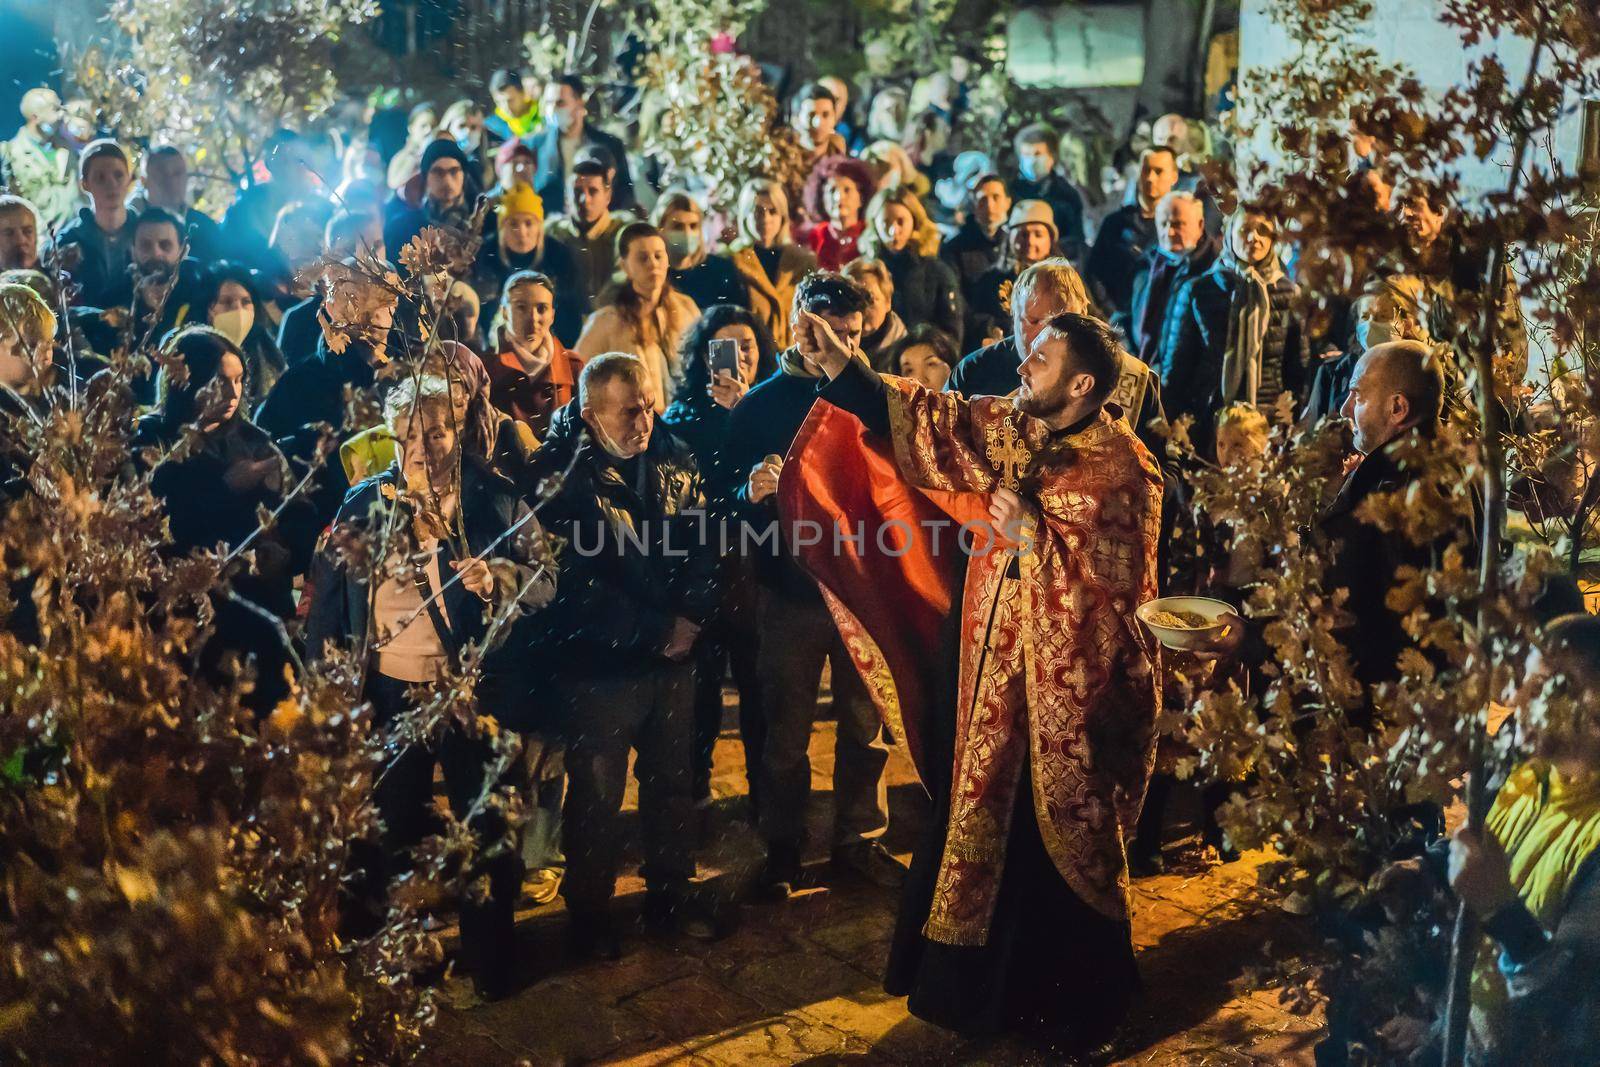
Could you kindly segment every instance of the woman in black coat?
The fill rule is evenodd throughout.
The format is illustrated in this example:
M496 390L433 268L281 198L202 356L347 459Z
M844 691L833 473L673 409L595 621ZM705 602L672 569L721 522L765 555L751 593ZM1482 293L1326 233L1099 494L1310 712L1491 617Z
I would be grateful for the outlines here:
M1299 289L1283 271L1276 252L1276 222L1260 212L1242 208L1228 221L1222 253L1209 271L1182 284L1175 293L1165 323L1155 369L1160 376L1163 400L1170 420L1186 414L1195 418L1191 436L1202 455L1211 455L1216 414L1231 403L1248 403L1270 413L1284 394L1292 394L1298 411L1309 388L1308 342L1302 319L1295 305Z
M775 344L762 322L748 309L720 303L707 309L686 334L680 349L683 381L676 398L663 414L662 422L691 449L698 463L712 510L726 522L731 493L748 473L728 469L721 456L732 412L750 387L777 372L778 360ZM726 663L731 665L739 697L741 737L746 750L746 767L759 767L762 730L755 670L756 633L748 563L735 551L721 560L722 597L719 613L696 647L696 722L693 789L696 802L709 798L712 756L722 719L722 683ZM733 340L739 347L738 377L719 371L713 374L708 354L712 340ZM755 797L755 777L750 780L752 803Z
M877 193L867 208L867 227L861 243L862 254L881 261L889 271L895 284L891 307L909 329L925 324L935 326L951 337L960 351L964 327L964 304L954 271L937 255L939 235L914 192L902 186L889 186Z
M157 378L158 409L140 420L135 435L137 445L165 450L151 473L151 490L166 508L173 554L186 554L198 550L232 553L248 542L254 565L238 560L225 571L227 588L214 592L215 630L201 651L201 674L217 685L226 682L224 663L230 654L255 662L256 684L244 703L263 715L289 693L285 670L291 660L273 618L284 620L294 617L293 578L305 568L287 546L303 539L284 535L306 517L291 506L271 528L258 532L260 509L277 510L291 488L287 463L270 438L244 415L242 397L249 387L248 363L236 344L209 327L189 326L168 341L166 351L181 358L188 376L181 385L165 367Z
M197 292L191 321L201 321L215 329L235 345L245 359L246 385L242 408L246 411L254 410L286 368L287 363L275 340L261 300L257 274L241 265L224 262L216 265L203 279Z
M722 472L720 454L732 410L750 388L778 370L777 349L767 329L751 311L734 305L718 304L709 307L686 333L679 349L684 380L677 397L662 415L662 423L691 448L707 485L709 499L717 500L729 486L723 484L729 479L738 479L749 472ZM724 374L713 375L708 356L712 340L732 340L738 345L739 365L737 378Z

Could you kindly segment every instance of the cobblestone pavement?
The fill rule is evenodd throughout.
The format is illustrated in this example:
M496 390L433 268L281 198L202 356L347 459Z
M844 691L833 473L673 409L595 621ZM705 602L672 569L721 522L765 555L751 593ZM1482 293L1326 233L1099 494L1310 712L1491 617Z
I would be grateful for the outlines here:
M784 903L746 905L738 932L715 944L651 938L636 930L625 942L625 958L613 963L576 963L566 957L560 903L526 911L518 929L529 984L516 996L500 1003L447 1008L423 1062L431 1067L581 1064L785 1065L790 1064L1045 1064L1061 1061L1047 1051L1012 1042L967 1043L908 1015L903 999L888 997L880 985L896 903L893 894L869 886L819 888ZM1134 934L1146 990L1127 1028L1118 1063L1144 1065L1310 1065L1319 1021L1288 1014L1272 993L1247 989L1241 976L1266 941L1301 938L1305 934L1255 889L1252 856L1230 865L1207 865L1192 855L1183 870L1134 882ZM731 895L754 874L762 855L759 840L743 819L744 772L741 748L730 732L718 744L714 805L703 828L702 875L718 892ZM922 811L920 790L909 766L897 753L890 762L891 849L907 859ZM833 724L820 722L813 736L813 821L818 829L828 824ZM619 909L634 914L644 888L631 867L619 887ZM467 984L451 979L446 994L460 1001Z

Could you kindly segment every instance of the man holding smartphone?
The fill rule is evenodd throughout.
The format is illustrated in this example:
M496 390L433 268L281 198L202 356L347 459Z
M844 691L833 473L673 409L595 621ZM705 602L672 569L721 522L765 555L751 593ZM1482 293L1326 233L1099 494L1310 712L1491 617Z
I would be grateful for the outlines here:
M824 663L830 664L833 709L838 721L834 779L835 812L831 851L834 868L891 889L904 879L904 868L880 843L888 822L884 769L888 755L879 714L867 693L814 580L801 570L777 530L776 492L784 457L809 413L823 378L820 370L793 348L780 354L780 372L760 383L733 409L725 455L729 470L750 472L735 494L741 507L741 549L750 554L759 585L759 688L766 729L759 775L759 827L769 852L756 888L764 894L783 899L802 886L805 816L811 778L808 750ZM793 311L820 315L857 350L869 297L857 283L835 272L816 272L798 285Z

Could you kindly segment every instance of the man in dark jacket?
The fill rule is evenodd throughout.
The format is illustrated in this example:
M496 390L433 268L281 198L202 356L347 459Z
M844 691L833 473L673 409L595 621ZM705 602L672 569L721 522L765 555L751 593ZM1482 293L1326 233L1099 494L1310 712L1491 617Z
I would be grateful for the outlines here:
M758 583L760 644L758 658L762 709L767 718L760 779L760 829L769 853L758 883L763 891L784 898L800 886L811 773L808 752L824 662L831 665L833 707L838 723L835 759L833 853L835 866L883 886L903 880L904 870L879 842L889 822L883 773L887 760L880 719L815 583L795 562L791 549L781 544L775 493L784 458L826 380L792 348L780 355L780 371L753 388L733 410L724 454L729 472L748 472L736 494L743 511L738 546L751 554ZM868 295L857 283L832 272L816 272L798 285L793 308L819 314L858 352Z
M472 173L472 163L456 141L439 137L423 149L419 170L424 182L424 193L421 203L413 206L396 193L386 206L383 236L385 248L397 258L408 243L426 226L442 226L465 228L471 216L478 188Z
M1414 545L1402 534L1386 532L1357 515L1362 504L1374 495L1403 492L1407 486L1429 474L1428 450L1442 419L1444 380L1439 361L1421 341L1381 343L1366 352L1357 364L1341 414L1352 422L1354 447L1363 457L1318 523L1318 541L1333 547L1325 585L1329 591L1342 587L1350 591L1345 606L1353 621L1339 632L1340 643L1349 650L1356 678L1367 686L1397 678L1399 651L1414 644L1403 628L1400 616L1385 603L1402 567L1429 567L1438 563L1444 544ZM1470 542L1472 530L1462 531Z
M1438 358L1420 341L1397 341L1371 347L1358 362L1341 415L1352 422L1354 448L1361 458L1311 533L1329 561L1323 587L1331 594L1341 587L1349 592L1344 607L1351 621L1334 632L1341 646L1348 650L1356 680L1368 687L1399 677L1398 658L1404 649L1417 646L1402 626L1402 616L1391 610L1386 601L1403 567L1434 567L1456 533L1469 545L1474 535L1470 524L1437 541L1418 546L1402 533L1387 532L1360 515L1361 506L1375 496L1404 493L1410 485L1432 475L1432 445L1443 417L1444 377ZM1263 656L1258 628L1233 626L1212 651L1235 654L1249 642L1244 658ZM1358 710L1352 721L1361 726L1370 725L1370 711Z
M77 217L59 229L54 242L59 253L73 248L77 261L69 270L78 291L72 304L98 308L125 307L132 297L129 273L136 220L125 204L132 173L126 151L115 140L101 139L86 146L79 160L79 186L88 194L91 206L80 209Z
M1145 254L1156 242L1155 205L1176 186L1178 171L1176 158L1170 148L1152 147L1142 154L1135 202L1119 208L1105 218L1090 252L1084 275L1092 296L1111 317L1111 322L1127 336L1135 279Z
M1218 251L1216 243L1206 235L1203 207L1194 194L1175 190L1161 199L1156 211L1157 246L1145 253L1145 265L1135 281L1130 320L1130 339L1141 361L1153 367L1160 348L1163 324L1173 295L1183 283L1206 272L1215 261Z
M537 159L535 190L547 204L564 203L570 168L583 148L590 146L603 150L610 168L611 207L617 210L632 210L636 203L625 148L620 139L587 123L587 91L582 79L573 74L564 74L550 81L545 88L542 110L546 123L544 130L528 139Z
M137 207L151 206L164 208L183 222L189 255L206 267L220 259L227 258L221 239L221 228L212 218L189 203L189 186L190 174L188 162L180 149L171 145L162 145L148 151L142 163L145 202Z
M548 635L536 645L557 692L570 786L562 820L567 873L562 887L578 951L615 958L620 952L609 906L623 858L620 818L630 750L635 750L644 838L647 919L695 936L715 936L715 925L702 903L689 896L689 881L695 874L691 761L694 725L692 649L717 606L715 539L704 523L705 500L698 466L685 445L654 424L645 369L635 356L611 352L589 361L579 378L578 395L553 426L530 468L525 488L536 496L554 491L542 513L550 529L567 542L561 554L559 592L548 613Z
M973 299L972 285L981 276L998 265L1006 241L1005 226L1012 207L1012 200L1000 175L991 173L978 176L968 195L968 215L956 235L941 245L940 256L955 272L964 297L969 305Z
M1088 306L1075 271L1063 259L1047 259L1023 271L1012 290L1013 334L967 355L956 365L944 389L965 396L1007 396L1017 389L1024 349L1043 331L1053 317L1067 313L1083 313ZM1147 365L1123 352L1123 370L1108 402L1116 404L1139 438L1165 468L1165 440L1155 429L1165 418L1159 379Z
M105 309L83 309L76 322L96 354L108 355L121 346L130 350L159 342L172 330L191 322L205 322L206 309L196 303L202 284L202 267L195 259L183 256L183 231L178 217L159 207L146 208L130 225L134 237L128 269L131 291L124 303ZM156 401L154 372L133 380L134 397L143 405Z
M1027 126L1017 134L1014 143L1018 161L1018 177L1013 180L1010 191L1013 200L1042 200L1050 205L1058 231L1061 253L1076 264L1082 260L1084 240L1083 200L1080 193L1066 177L1058 171L1060 135L1044 123Z

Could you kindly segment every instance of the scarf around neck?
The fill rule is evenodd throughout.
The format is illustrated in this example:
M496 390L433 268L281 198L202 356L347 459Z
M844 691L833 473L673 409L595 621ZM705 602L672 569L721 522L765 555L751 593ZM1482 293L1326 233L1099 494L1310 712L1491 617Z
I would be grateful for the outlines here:
M1230 320L1222 370L1222 398L1224 403L1244 402L1255 406L1260 383L1264 343L1270 324L1271 308L1270 287L1284 275L1274 249L1261 264L1251 265L1238 258L1233 249L1232 235L1237 223L1232 223L1224 236L1224 247L1218 259L1219 268L1238 275L1240 283L1233 291L1230 309Z

